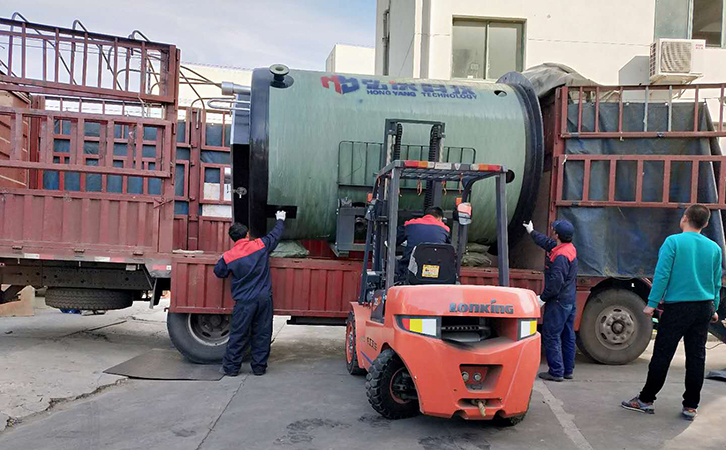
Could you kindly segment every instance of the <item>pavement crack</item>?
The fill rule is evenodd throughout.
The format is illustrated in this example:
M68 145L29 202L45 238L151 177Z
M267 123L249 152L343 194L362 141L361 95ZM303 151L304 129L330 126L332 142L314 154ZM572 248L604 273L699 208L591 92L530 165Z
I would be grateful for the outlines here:
M80 330L69 334L60 336L52 340L58 341L79 334L88 333L109 327L119 325L127 322L129 319L125 319L108 324L92 328Z
M166 321L157 320L153 320L135 317L136 316L132 316L131 315L130 320L137 322L149 323L162 324L166 324Z
M106 390L119 385L128 380L125 378L121 378L112 383L101 386L97 386L93 391L81 394L76 396L56 398L50 398L47 407L41 411L34 412L21 418L17 417L8 416L6 427L4 430L0 430L0 435L11 428L51 412L60 405L67 404L89 398L98 395ZM30 411L22 405L19 405L23 408Z
M220 413L215 419L204 436L195 450L200 450L208 437L214 429L219 420L226 411L231 403L238 393L250 375L248 373L242 380Z
M285 327L286 325L284 322L283 324L280 328L273 336L271 340L271 345L274 343L277 337Z

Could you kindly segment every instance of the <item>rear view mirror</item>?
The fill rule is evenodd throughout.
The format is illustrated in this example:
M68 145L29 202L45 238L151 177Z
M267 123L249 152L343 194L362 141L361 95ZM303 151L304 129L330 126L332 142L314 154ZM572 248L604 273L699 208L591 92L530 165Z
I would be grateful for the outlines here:
M467 203L460 203L457 207L457 212L458 220L461 225L467 225L471 224L472 220L471 221L472 215L472 208L471 203L465 202Z

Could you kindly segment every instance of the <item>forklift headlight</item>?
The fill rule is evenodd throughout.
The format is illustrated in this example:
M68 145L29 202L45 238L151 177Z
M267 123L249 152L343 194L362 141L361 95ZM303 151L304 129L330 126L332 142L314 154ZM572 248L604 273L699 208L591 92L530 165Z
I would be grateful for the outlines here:
M520 319L519 328L519 335L518 339L520 340L534 335L537 331L537 319Z
M434 317L413 317L409 316L407 317L398 317L399 326L405 330L410 332L433 337L438 337L438 319Z

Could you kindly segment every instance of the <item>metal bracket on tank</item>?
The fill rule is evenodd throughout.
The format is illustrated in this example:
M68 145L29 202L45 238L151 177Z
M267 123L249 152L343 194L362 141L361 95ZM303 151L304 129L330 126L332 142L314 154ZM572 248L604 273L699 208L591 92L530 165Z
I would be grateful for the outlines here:
M334 253L338 256L346 256L351 251L363 251L365 248L365 244L359 243L355 243L355 237L356 225L365 222L366 207L353 206L353 202L349 198L338 199L338 206L336 224L336 240L333 249Z

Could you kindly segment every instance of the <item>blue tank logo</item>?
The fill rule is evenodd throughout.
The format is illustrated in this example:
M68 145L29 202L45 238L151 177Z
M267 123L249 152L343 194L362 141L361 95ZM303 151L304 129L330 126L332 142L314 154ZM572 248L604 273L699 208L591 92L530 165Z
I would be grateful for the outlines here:
M376 79L361 79L360 81L354 77L347 77L340 75L321 76L321 83L324 88L328 89L332 86L336 93L344 94L359 90L363 84L367 95L382 95L395 96L441 98L467 99L472 100L478 97L471 87L458 85L447 85L439 83L431 83L397 82L393 80L386 83Z

